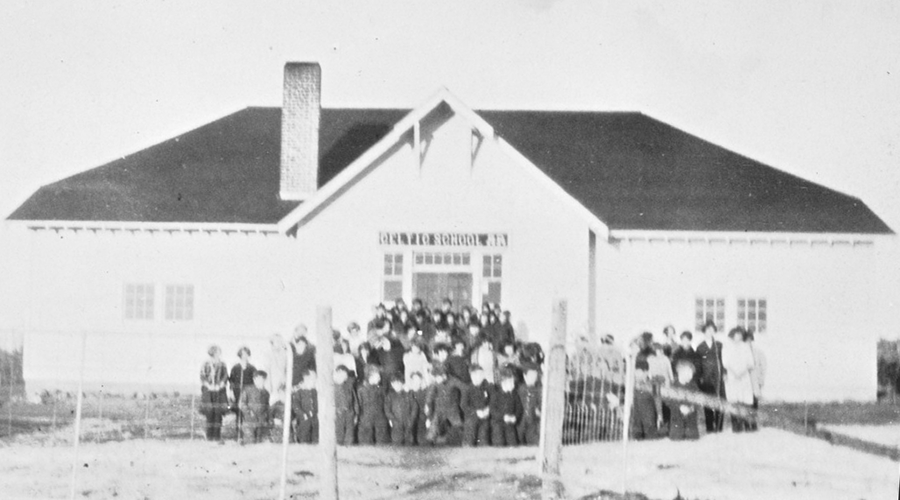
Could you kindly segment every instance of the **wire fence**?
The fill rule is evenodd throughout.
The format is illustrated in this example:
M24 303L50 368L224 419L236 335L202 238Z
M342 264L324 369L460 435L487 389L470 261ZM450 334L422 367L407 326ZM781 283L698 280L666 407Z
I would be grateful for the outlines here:
M624 362L612 353L590 348L583 348L567 359L566 375L567 381L566 387L563 438L563 444L583 444L595 442L616 441L623 439L623 427L625 396L624 373Z
M80 440L88 442L119 441L129 439L187 439L204 438L205 417L200 414L200 366L210 345L220 345L225 353L223 359L229 368L238 361L236 354L239 347L250 347L260 368L267 369L273 353L267 337L191 333L187 335L162 333L31 331L0 331L0 440L18 440L52 442L71 442L80 386L82 395ZM229 411L223 423L223 439L238 439L236 411ZM81 355L80 341L84 341L84 351Z

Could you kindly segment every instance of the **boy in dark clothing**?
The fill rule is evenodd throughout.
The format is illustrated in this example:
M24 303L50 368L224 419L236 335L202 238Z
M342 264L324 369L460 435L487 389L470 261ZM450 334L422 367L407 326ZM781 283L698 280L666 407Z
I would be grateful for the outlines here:
M338 366L335 371L334 379L335 385L336 433L336 439L337 443L349 446L354 443L356 423L359 412L359 404L354 386L354 382L351 378L349 369L344 366Z
M539 375L539 371L536 365L529 364L524 366L524 385L519 387L518 393L522 409L522 418L519 427L519 434L520 442L527 445L538 445L540 437L540 427L542 396L542 386L538 383Z
M692 346L692 333L688 331L684 331L681 335L679 345L672 350L671 359L673 370L676 370L681 361L685 361L691 364L694 368L693 373L694 380L695 382L699 371L699 360Z
M416 419L418 415L418 406L413 394L404 390L404 381L402 375L394 375L391 380L391 388L385 398L385 414L390 428L391 440L394 445L413 445L415 441L415 435Z
M448 375L467 385L473 383L470 375L469 360L465 353L466 347L465 343L459 339L453 342L453 353L447 359L446 363Z
M510 321L511 311L504 311L499 317L499 322L493 326L492 331L492 338L491 338L495 352L502 352L502 346L505 344L514 344L515 340L515 335L513 327Z
M693 405L682 402L671 402L672 409L669 432L670 439L675 440L694 440L699 439L698 420L697 408ZM681 360L676 367L676 379L672 387L685 390L700 391L694 379L695 377L695 366L690 360Z
M434 384L428 388L426 399L426 414L428 418L427 425L428 429L427 440L436 444L442 444L447 442L449 435L454 433L463 423L460 417L460 389L456 382L450 380L443 367L436 367L433 372Z
M232 368L228 380L232 390L234 407L233 405L233 410L236 414L236 424L239 435L242 430L242 414L239 408L239 403L241 396L242 389L246 387L252 387L254 384L254 374L256 370L254 366L248 362L251 354L249 348L245 347L241 347L237 354L240 360Z
M696 353L700 369L697 378L699 388L702 393L725 399L724 376L724 369L722 363L722 344L714 338L718 330L714 322L710 320L703 326L704 340L697 346ZM724 414L718 410L704 407L704 413L707 433L721 432L724 422Z
M238 400L238 410L243 417L242 424L242 435L239 440L242 445L248 440L254 443L259 443L266 437L269 425L269 394L265 387L267 374L264 370L254 371L253 385L244 388Z
M428 427L426 410L428 390L425 386L421 372L413 372L410 376L409 385L408 389L415 399L418 411L416 419L414 437L415 435L415 444L419 445L423 445L427 443L427 433Z
M384 412L385 404L385 394L381 384L381 373L377 367L370 366L366 375L366 383L359 388L357 393L361 410L359 418L358 429L359 444L371 445L376 444L381 445L388 444L390 440L387 420Z
M473 365L470 369L471 383L465 386L462 396L460 406L463 412L463 446L489 445L490 405L492 388L486 380L483 369L478 365Z
M500 377L499 389L492 394L490 402L491 436L491 442L493 446L515 446L519 445L517 434L517 423L521 420L523 413L521 402L515 390L515 374L510 370L504 370Z
M648 373L649 367L646 359L638 358L635 363L635 383L633 407L631 422L631 428L632 436L637 440L657 438L657 414L655 400Z
M297 419L296 440L299 443L307 443L309 444L318 442L318 418L317 391L315 387L316 379L316 373L308 370L301 381L301 387L293 396L298 402L294 405L297 409L296 421Z
M293 352L292 379L291 384L293 388L298 389L302 381L303 375L308 372L316 370L315 349L309 343L306 337L302 333L294 338L293 342L290 344ZM301 332L306 332L305 327L301 325L298 329L302 328Z

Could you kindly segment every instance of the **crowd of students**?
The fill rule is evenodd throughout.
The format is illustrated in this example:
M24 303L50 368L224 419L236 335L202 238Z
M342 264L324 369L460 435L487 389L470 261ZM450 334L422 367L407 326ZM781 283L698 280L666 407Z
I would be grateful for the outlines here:
M336 431L337 443L345 445L359 444L505 446L538 444L541 401L540 374L544 356L539 345L518 342L508 312L495 305L484 304L480 311L467 306L455 311L452 302L446 298L437 309L430 310L417 298L409 309L401 299L389 306L379 304L365 331L355 322L333 336ZM236 412L241 442L258 442L266 439L274 421L284 415L284 404L290 404L292 436L296 442L312 443L318 440L317 378L315 348L308 340L306 326L299 325L288 347L277 334L270 339L272 349L267 372L252 367L249 348L239 349L239 361L229 373L217 346L210 347L209 358L201 367L201 411L207 418L207 439L221 441L222 419L230 411ZM287 380L284 351L289 347L293 351L291 380Z
M486 303L480 311L465 307L456 312L448 299L432 311L417 299L409 310L401 299L390 306L379 305L364 331L356 322L333 335L336 432L338 444L364 444L429 445L447 444L512 446L538 444L541 401L540 380L543 354L539 345L518 342L508 312ZM717 325L710 320L701 329L698 343L688 330L679 335L668 325L660 338L646 331L629 345L635 357L635 391L630 427L633 438L698 439L701 408L707 434L722 431L725 418L720 410L662 397L660 387L667 386L725 399L730 403L757 408L765 380L766 358L753 341L754 333L737 326L729 331L727 340L719 341ZM250 362L250 351L245 347L238 351L239 362L228 372L219 348L213 345L201 370L202 391L201 412L207 416L207 438L221 441L222 418L231 410L237 414L238 434L243 442L265 440L274 420L284 416L284 404L289 404L293 440L309 444L318 440L315 347L308 341L306 326L299 325L287 346L279 334L270 338L269 371L257 370ZM605 336L599 349L609 380L621 385L626 359L614 345L613 336ZM732 427L735 432L756 431L756 423L733 414ZM292 372L288 381L285 351L292 349Z
M694 391L726 400L733 404L757 408L765 381L766 367L765 356L754 342L754 332L738 327L732 328L724 342L717 340L718 328L714 322L708 320L701 330L702 337L695 347L692 332L686 331L677 336L674 327L668 326L664 329L663 338L656 341L651 333L645 332L633 341L632 348L637 354L635 361L635 392L631 426L633 436L638 439L651 439L667 435L672 439L699 439L699 406L681 400L667 399L660 396L659 386L669 386L688 391ZM724 425L724 414L715 407L703 407L703 417L707 433L721 432ZM755 431L757 427L755 422L733 414L731 418L733 432Z

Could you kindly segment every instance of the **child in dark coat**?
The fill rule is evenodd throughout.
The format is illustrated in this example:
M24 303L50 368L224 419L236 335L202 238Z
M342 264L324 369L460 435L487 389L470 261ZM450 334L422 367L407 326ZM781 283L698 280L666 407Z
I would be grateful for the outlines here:
M385 406L385 394L381 382L381 372L377 367L371 366L367 369L366 382L357 391L361 412L359 417L358 432L359 444L376 444L380 445L389 444L390 440L388 425L384 410Z
M338 366L335 371L334 379L335 385L336 433L336 437L337 443L349 446L354 443L356 425L359 412L359 404L354 386L354 381L350 376L350 370L345 366Z
M428 427L427 440L436 444L446 443L449 437L461 427L463 422L460 416L460 390L458 383L449 379L443 367L436 367L433 373L434 385L429 387L426 399L426 414L428 418Z
M491 443L495 446L518 446L517 424L521 419L523 414L521 402L515 390L515 373L510 370L504 370L500 376L499 389L492 394L490 402L491 436Z
M390 428L391 440L394 445L413 445L415 441L415 426L418 413L418 407L413 393L404 390L404 380L402 375L396 373L391 379L391 387L385 398L385 413Z
M446 365L449 376L456 379L464 384L471 384L469 360L466 354L466 344L460 340L456 340L453 344L453 351L447 359Z
M669 432L670 440L694 440L699 439L698 414L696 406L682 402L671 402L672 409ZM685 359L680 361L676 367L676 378L672 388L699 392L699 388L695 380L695 364L690 360Z
M524 366L524 385L520 386L518 390L518 394L522 410L522 418L519 425L519 434L520 442L527 445L538 445L540 437L540 427L542 396L542 387L539 382L539 377L540 373L538 367L532 364L528 364Z
M318 410L317 391L315 387L316 381L316 373L312 371L307 371L303 377L301 383L301 388L296 392L294 397L298 400L296 407L298 407L296 441L299 443L306 443L310 444L318 442Z
M463 446L474 446L478 445L485 446L489 444L490 421L490 406L492 387L485 379L484 370L478 365L472 365L470 371L471 383L465 386L460 405L463 412Z
M416 402L418 413L416 419L415 430L414 434L415 438L415 444L419 445L423 445L427 443L428 417L426 412L428 388L424 386L424 380L421 372L413 372L410 376L408 383L408 390L413 396Z
M649 439L654 439L658 438L657 427L657 415L655 399L649 377L649 365L646 359L637 358L635 365L635 385L631 429L632 435L636 440Z
M265 371L259 370L254 372L253 385L244 387L238 401L238 410L243 417L242 424L242 435L240 439L241 445L248 441L258 443L267 437L269 426L269 394L265 387L267 375Z

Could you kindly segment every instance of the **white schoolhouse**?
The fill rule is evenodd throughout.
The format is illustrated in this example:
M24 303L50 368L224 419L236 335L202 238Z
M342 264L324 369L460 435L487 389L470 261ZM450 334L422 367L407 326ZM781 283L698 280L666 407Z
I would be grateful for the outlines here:
M77 379L81 332L88 332L86 383L128 386L147 383L160 387L195 386L208 343L222 343L229 364L238 345L250 344L259 359L271 333L289 334L298 322L314 326L316 305L331 305L336 328L370 319L374 303L399 298L432 302L448 296L458 305L497 302L510 311L518 336L544 343L548 338L554 297L569 300L568 329L573 341L612 333L621 344L644 330L659 332L667 324L689 331L710 317L725 329L739 324L754 329L769 365L765 398L792 400L873 400L876 395L876 342L891 321L878 264L894 233L862 201L749 159L638 112L472 110L444 89L414 110L321 108L319 64L290 62L285 68L283 108L246 108L142 151L40 188L8 218L12 236L28 242L18 270L27 277L26 308L4 325L24 329L25 377L30 388L69 384Z

